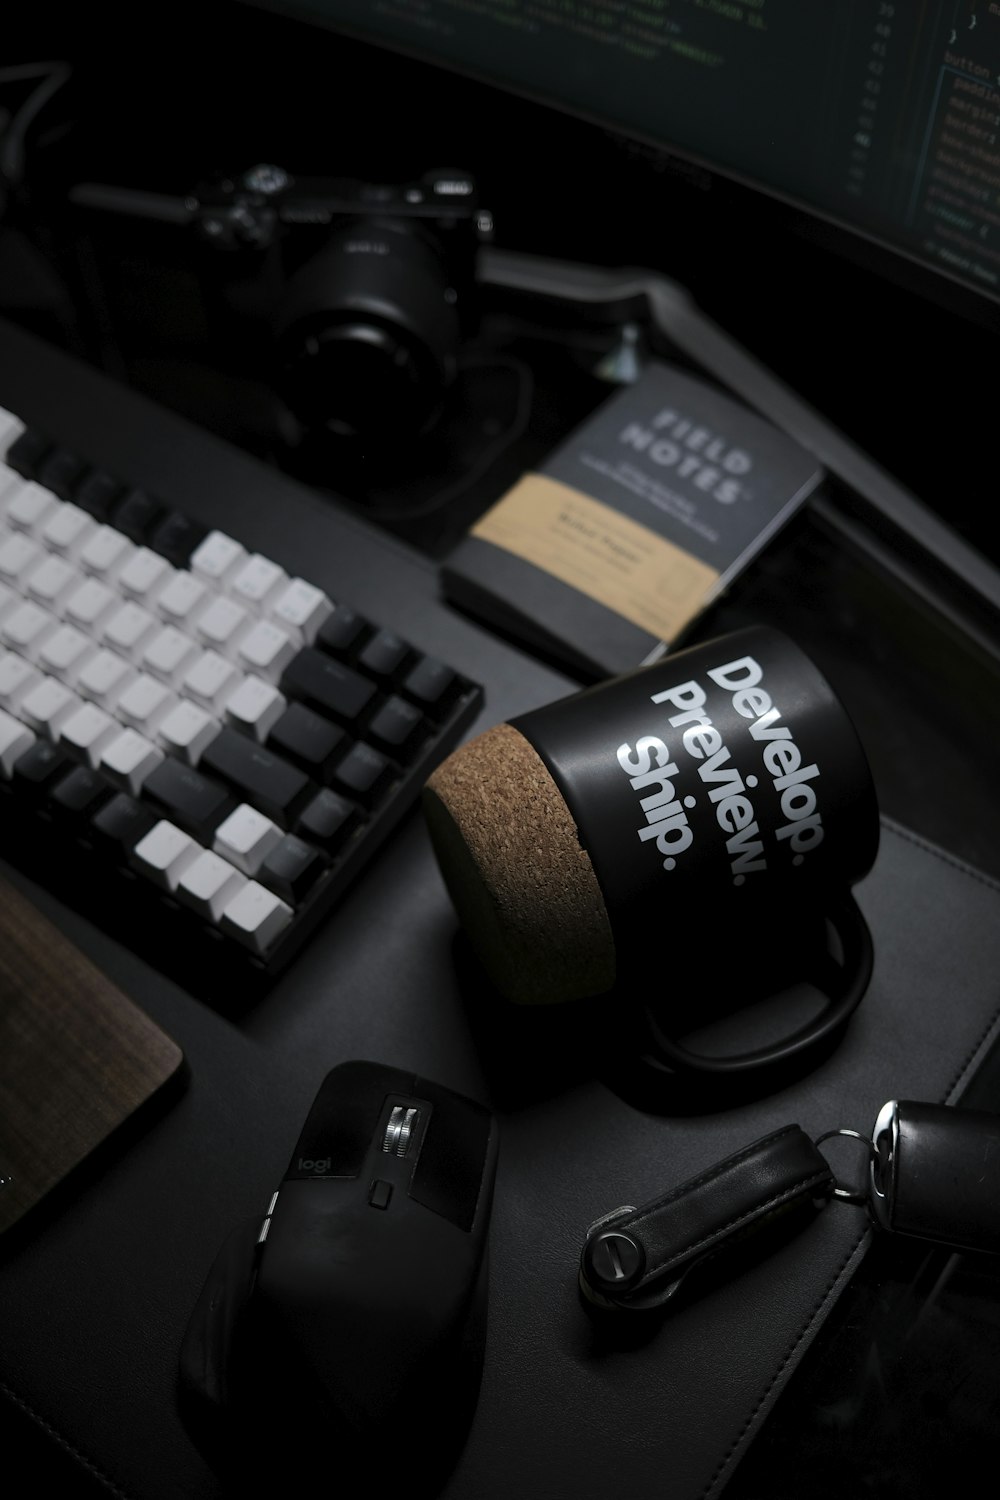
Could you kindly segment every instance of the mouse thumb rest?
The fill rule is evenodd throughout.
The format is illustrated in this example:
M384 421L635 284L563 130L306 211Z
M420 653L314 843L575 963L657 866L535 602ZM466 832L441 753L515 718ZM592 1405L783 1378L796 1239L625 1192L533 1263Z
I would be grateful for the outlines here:
M351 1062L329 1072L315 1098L283 1179L263 1215L236 1228L219 1252L188 1325L181 1353L181 1383L203 1409L266 1421L272 1432L311 1418L360 1436L413 1429L432 1413L437 1426L450 1398L454 1420L470 1416L481 1369L487 1277L486 1249L498 1150L497 1122L484 1107L424 1078L365 1062Z

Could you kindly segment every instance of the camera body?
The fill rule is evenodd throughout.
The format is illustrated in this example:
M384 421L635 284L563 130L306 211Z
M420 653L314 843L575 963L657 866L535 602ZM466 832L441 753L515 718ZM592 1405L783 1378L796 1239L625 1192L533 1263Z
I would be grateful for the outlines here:
M351 180L294 179L280 167L261 164L239 176L206 185L186 202L198 238L237 263L222 267L220 289L230 307L264 319L270 328L273 387L288 412L304 432L324 431L363 443L419 435L433 425L455 373L458 350L476 320L476 253L491 231L490 216L481 209L475 180L463 171L436 170L402 184L375 184Z
M215 347L274 390L282 407L282 430L290 442L317 435L352 440L364 451L374 452L381 437L411 439L433 427L454 376L460 347L477 320L477 251L492 231L491 216L481 208L475 180L466 172L438 168L408 183L380 184L348 179L297 179L281 167L263 162L238 175L215 177L182 198L94 183L78 183L68 195L74 205L193 230L197 285Z

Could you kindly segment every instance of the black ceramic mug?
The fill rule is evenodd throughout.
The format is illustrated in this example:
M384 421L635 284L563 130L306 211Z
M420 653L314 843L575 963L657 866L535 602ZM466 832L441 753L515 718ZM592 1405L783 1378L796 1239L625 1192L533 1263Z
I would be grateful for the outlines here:
M864 993L871 961L870 939L850 890L872 867L880 840L878 806L868 762L851 718L815 664L789 637L769 627L752 627L673 653L654 665L584 690L496 727L453 754L428 783L424 806L443 874L468 934L501 991L515 1001L570 1000L611 990L636 992L645 973L663 979L686 966L694 944L711 957L743 944L749 965L796 941L804 923L819 916L834 926L839 957L834 997L820 1015L779 1043L707 1064L714 1072L752 1067L812 1044L839 1024ZM653 1020L658 1040L679 1065L700 1065L673 1040L661 1004Z

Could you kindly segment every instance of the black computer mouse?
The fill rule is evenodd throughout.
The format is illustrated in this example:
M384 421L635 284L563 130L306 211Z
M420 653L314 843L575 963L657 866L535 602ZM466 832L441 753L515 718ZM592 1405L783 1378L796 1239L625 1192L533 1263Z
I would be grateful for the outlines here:
M412 1073L361 1060L335 1067L323 1080L285 1173L264 1214L234 1231L221 1250L190 1321L181 1352L182 1386L198 1407L202 1434L207 1411L215 1422L215 1455L255 1477L265 1489L277 1473L287 1494L296 1474L318 1459L317 1446L335 1442L338 1462L357 1461L378 1487L404 1479L411 1493L433 1494L461 1449L477 1399L485 1336L488 1228L499 1147L496 1120L483 1105Z

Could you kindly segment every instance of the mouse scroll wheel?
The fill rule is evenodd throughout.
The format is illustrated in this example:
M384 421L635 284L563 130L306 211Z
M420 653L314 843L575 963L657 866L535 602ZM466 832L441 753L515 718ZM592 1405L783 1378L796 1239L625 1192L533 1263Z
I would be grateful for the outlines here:
M413 1133L419 1114L418 1108L398 1105L392 1108L382 1145L383 1153L392 1153L399 1157L405 1156L411 1143Z

